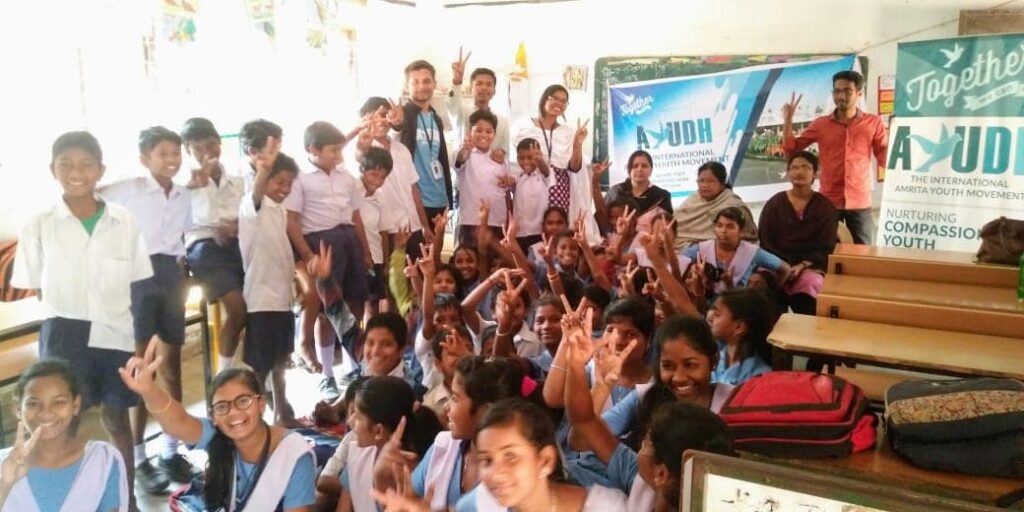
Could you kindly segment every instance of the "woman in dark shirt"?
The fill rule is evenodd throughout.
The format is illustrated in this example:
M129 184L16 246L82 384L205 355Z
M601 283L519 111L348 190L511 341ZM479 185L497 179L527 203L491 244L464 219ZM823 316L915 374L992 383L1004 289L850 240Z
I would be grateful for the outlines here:
M818 171L818 156L806 151L799 151L789 158L787 169L787 179L792 183L792 189L775 194L764 206L759 220L761 248L778 256L791 265L791 272L783 287L794 313L815 315L817 296L821 288L828 256L833 250L837 241L838 214L831 202L822 195L811 188Z
M640 149L630 155L627 166L628 176L626 180L611 187L607 195L606 203L610 204L618 198L624 196L631 197L638 203L638 210L641 215L658 206L669 214L673 213L670 193L664 189L652 184L650 180L653 169L653 159L649 153Z

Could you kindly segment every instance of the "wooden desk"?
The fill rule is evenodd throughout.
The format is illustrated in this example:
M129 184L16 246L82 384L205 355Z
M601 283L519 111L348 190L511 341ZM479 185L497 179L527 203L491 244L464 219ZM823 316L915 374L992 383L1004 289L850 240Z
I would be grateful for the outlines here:
M1020 339L881 324L807 315L784 314L767 338L774 347L774 369L791 370L793 355L833 357L866 364L955 376L983 376L1024 379L1024 339Z
M1024 304L1017 302L1015 289L933 282L901 280L871 277L826 274L821 293L825 294L919 304L1009 313L1024 318Z
M877 443L874 449L841 458L806 460L789 460L767 459L772 462L794 467L813 468L831 475L868 482L883 483L887 486L920 493L931 494L977 503L992 504L1001 497L1024 486L1024 480L1019 479L979 476L925 469L914 466L892 450L885 439L883 429L879 427ZM767 460L757 456L758 460Z
M31 297L12 302L0 302L0 342L15 338L27 334L37 332L42 321L43 313L42 306L37 297Z
M1007 288L1015 288L1017 281L1017 267L980 263L974 263L974 253L943 251L934 251L880 247L850 244L839 244L829 257L828 268L829 274L886 278L893 279L953 283L980 286Z

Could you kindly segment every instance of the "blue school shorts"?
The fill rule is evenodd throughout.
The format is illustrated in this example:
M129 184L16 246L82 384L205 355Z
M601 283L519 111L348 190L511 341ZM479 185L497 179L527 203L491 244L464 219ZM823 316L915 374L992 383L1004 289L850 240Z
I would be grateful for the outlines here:
M39 352L41 358L60 358L68 361L82 392L82 410L98 404L120 409L125 409L139 405L139 397L124 384L118 371L132 357L134 353L116 350L88 347L91 327L90 321L53 317L43 321L40 331Z
M179 345L183 344L185 339L185 304L187 293L185 282L185 272L182 266L178 264L174 256L162 254L150 255L154 276L131 284L131 306L136 342L147 344L153 335L158 335L166 344Z
M226 245L220 245L213 239L204 239L196 241L188 248L186 256L190 271L200 283L208 300L215 300L233 291L241 293L243 289L244 269L237 238L231 238Z
M290 311L262 311L247 313L247 327L245 332L243 361L257 372L270 372L277 362L288 359L289 355L293 352L295 333L295 314Z
M349 303L355 302L362 303L369 299L369 291L367 279L367 269L363 262L363 251L352 225L340 225L328 230L305 234L306 241L314 252L318 252L321 239L332 247L332 276L342 291L343 299Z

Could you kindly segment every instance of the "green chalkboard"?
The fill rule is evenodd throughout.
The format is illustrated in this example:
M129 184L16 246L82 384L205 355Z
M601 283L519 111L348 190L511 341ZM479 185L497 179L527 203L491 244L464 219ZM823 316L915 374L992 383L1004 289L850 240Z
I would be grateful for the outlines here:
M608 138L607 124L608 108L608 86L623 83L722 72L744 67L785 62L801 62L838 57L843 54L793 54L789 55L752 55L609 57L597 59L594 66L594 117L592 126L594 130L593 161L603 161L607 158ZM867 77L867 61L865 57L859 57L861 72Z

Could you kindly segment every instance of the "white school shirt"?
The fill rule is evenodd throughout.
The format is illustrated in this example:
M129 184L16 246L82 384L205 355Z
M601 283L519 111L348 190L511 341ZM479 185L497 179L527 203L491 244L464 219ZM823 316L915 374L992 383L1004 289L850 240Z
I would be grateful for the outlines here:
M529 328L525 320L520 329L513 337L513 341L516 352L519 357L528 358L536 357L546 351L546 348L535 333ZM491 321L481 320L480 325L482 332L491 326L497 326L497 321Z
M185 244L186 248L190 246L197 241L214 237L215 229L220 224L237 221L241 200L245 190L245 182L242 175L228 175L222 165L218 164L221 170L221 177L218 183L210 177L206 186L191 189L192 225L185 235Z
M108 203L90 236L62 199L50 209L32 217L22 231L17 248L10 285L24 289L39 289L45 318L58 317L91 321L89 347L135 352L135 340L130 306L132 282L152 277L152 269L144 241L133 216L121 206Z
M172 182L171 190L167 194L152 175L127 179L99 189L100 195L107 201L121 205L134 215L139 229L143 236L150 255L163 254L177 257L185 255L184 233L192 226L192 215L191 194L189 190Z
M543 130L535 125L531 117L517 122L513 130L513 143L517 146L523 139L532 138L538 142L542 156L549 165L563 169L568 169L568 164L572 154L572 148L575 130L566 124L559 124L553 131ZM591 247L601 244L600 231L595 219L591 184L592 172L586 164L577 172L569 171L570 185L569 221L571 225L581 213L585 211L587 237ZM549 176L549 186L555 183L554 171Z
M548 178L537 169L529 173L525 173L517 165L513 170L513 175L517 178L513 196L513 214L517 229L517 236L522 237L541 234L543 230L543 215L548 206L548 191L549 187Z
M292 186L290 193L283 203L287 210L300 213L300 223L303 234L328 230L340 225L353 225L353 212L360 209L363 201L357 189L355 178L341 165L332 170L329 174L306 160L301 166L301 170Z
M379 188L370 196L365 196L365 187L361 180L356 180L359 193L363 199L360 214L372 259L375 264L384 264L382 239L380 232L385 230L381 222L386 210L393 207L382 201L383 186Z
M399 141L397 137L392 139L389 145L389 149L393 162L393 169L388 175L380 190L374 193L380 198L380 204L384 206L381 211L380 230L389 233L396 233L398 229L409 225L411 233L422 229L418 211L412 197L412 191L419 181L419 176L416 170L411 154L406 146ZM373 146L381 146L374 140ZM363 215L364 224L367 221Z
M287 212L283 206L264 195L257 211L251 192L243 196L238 211L239 235L239 244L245 275L243 286L243 295L249 312L274 311L290 311L293 302L292 287L294 271L294 257L287 233Z
M452 127L453 139L456 143L452 147L458 147L472 128L469 124L469 116L478 109L472 101L465 101L458 90L453 90L446 98L446 105L449 121ZM491 108L489 112L497 118L494 141L491 150L500 149L506 152L506 155L510 154L509 135L509 121L506 117Z
M509 168L507 163L498 163L491 160L490 151L482 151L474 147L467 160L462 167L457 167L460 194L459 225L469 225L473 226L484 224L491 226L501 226L507 222L506 190L498 186L498 178L509 174ZM489 205L489 212L488 219L479 219L479 207L481 200L487 201Z

